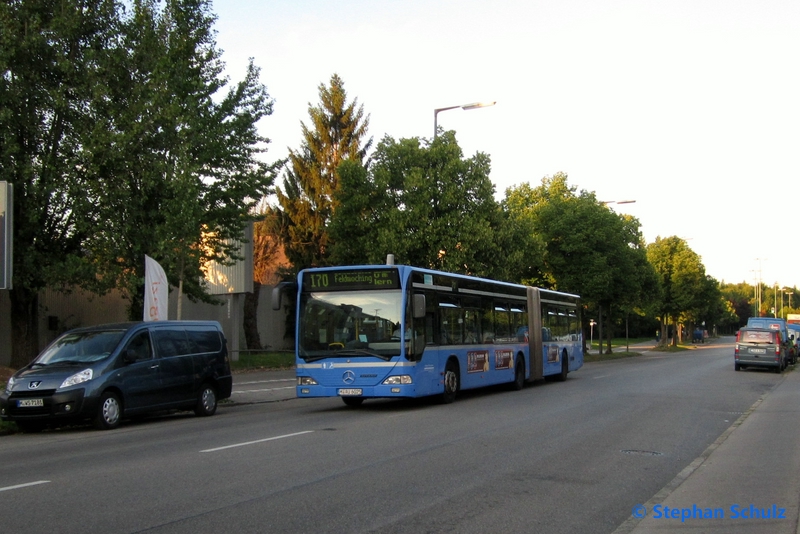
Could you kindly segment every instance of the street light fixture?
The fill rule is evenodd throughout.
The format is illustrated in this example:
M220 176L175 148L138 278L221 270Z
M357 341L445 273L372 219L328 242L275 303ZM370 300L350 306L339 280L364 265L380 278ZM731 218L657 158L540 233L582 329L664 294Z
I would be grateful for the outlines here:
M464 110L469 110L493 106L497 103L494 101L492 102L477 102L468 104L452 106L441 108L434 109L434 138L436 138L438 134L438 121L437 117L439 112L453 109L460 108Z

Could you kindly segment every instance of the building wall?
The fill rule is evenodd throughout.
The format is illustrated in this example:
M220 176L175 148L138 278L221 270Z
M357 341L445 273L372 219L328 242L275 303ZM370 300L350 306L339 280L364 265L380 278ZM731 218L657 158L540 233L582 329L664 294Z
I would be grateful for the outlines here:
M43 348L61 333L72 328L108 323L128 321L127 302L120 292L114 291L100 297L80 290L66 293L47 289L40 297L39 348ZM182 320L212 320L219 321L229 341L229 350L246 347L242 325L244 294L219 295L222 305L217 305L191 302L186 296L182 300ZM293 340L284 338L286 320L284 312L271 310L271 298L272 286L262 286L259 296L258 317L257 323L262 345L271 350L289 350L293 348ZM11 360L11 338L10 299L8 291L0 290L0 366L8 366ZM177 290L170 291L168 316L171 321L177 318Z
M0 290L0 366L7 366L11 359L11 344L10 340L11 336L10 309L10 298L8 290Z

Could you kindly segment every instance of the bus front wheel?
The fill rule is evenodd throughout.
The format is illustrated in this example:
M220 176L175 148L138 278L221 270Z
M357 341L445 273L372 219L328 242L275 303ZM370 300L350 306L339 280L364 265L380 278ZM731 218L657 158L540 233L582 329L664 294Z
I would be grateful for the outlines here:
M448 404L454 402L459 388L459 372L458 367L451 359L446 365L444 376L444 391L442 395L442 399L443 403Z

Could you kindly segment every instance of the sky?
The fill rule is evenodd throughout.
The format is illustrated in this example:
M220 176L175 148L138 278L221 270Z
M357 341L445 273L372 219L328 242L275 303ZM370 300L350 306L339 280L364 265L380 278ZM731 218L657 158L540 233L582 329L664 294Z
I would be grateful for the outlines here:
M506 189L528 183L537 187L543 178L566 172L571 186L595 193L600 201L636 200L625 204L609 204L610 209L638 217L647 243L668 235L682 237L701 258L708 274L722 282L800 286L800 244L793 229L800 210L800 5L797 0L419 0L213 0L218 43L232 83L243 79L248 58L252 57L274 102L274 113L260 122L261 133L271 139L266 160L275 161L302 145L301 122L309 124L308 107L319 105L319 84L327 84L334 72L342 78L349 100L356 99L369 117L369 133L375 144L386 135L395 139L433 136L434 109L477 102L497 102L491 107L465 111L459 108L438 113L438 125L454 132L466 158L480 152L490 155L497 199L504 198Z

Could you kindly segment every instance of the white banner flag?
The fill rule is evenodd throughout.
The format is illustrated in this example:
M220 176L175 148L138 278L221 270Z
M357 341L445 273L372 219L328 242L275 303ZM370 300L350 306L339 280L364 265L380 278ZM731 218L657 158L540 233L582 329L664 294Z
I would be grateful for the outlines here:
M146 255L145 258L145 284L144 307L143 321L150 321L167 320L168 316L168 283L166 275L162 267L153 259Z

